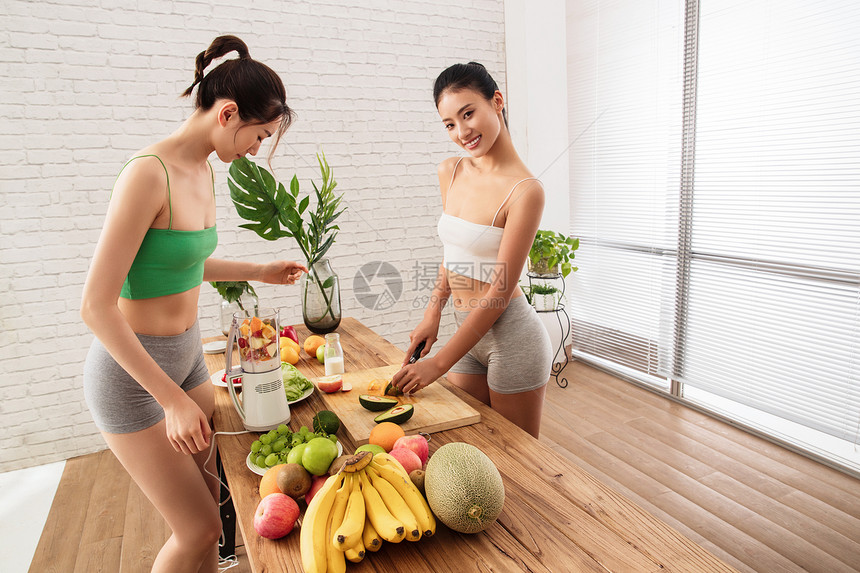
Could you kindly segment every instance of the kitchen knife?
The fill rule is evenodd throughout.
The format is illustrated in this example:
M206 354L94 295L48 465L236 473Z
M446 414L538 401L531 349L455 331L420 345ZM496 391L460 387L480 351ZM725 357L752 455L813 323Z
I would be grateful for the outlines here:
M421 341L411 356L408 363L411 364L415 363L420 357L421 353L426 345L426 341Z

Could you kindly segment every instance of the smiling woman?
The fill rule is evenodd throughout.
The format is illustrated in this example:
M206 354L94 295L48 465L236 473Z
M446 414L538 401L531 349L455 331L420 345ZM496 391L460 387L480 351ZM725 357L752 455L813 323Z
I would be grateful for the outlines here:
M483 64L473 63L451 65L438 76L433 93L438 113L450 138L470 156L445 160L438 169L443 211L437 228L444 247L443 262L423 321L412 331L404 365L391 382L406 393L418 391L448 371L447 379L490 406L536 437L539 433L542 405L552 360L549 335L517 285L544 209L544 189L516 153L508 128L503 95ZM458 330L445 347L426 361L406 364L408 359L423 342L422 356L426 356L437 339L442 309L451 297Z
M290 260L258 263L228 261L212 258L216 245L214 173L207 159L213 152L225 162L257 153L263 140L274 136L276 142L291 123L293 113L286 103L283 83L271 68L250 58L246 44L234 36L221 36L197 56L194 81L183 95L195 94L195 110L176 132L136 153L120 171L83 292L81 316L96 336L84 365L84 393L91 414L109 447L174 532L156 557L152 571L215 573L217 569L217 546L221 525L217 506L218 486L215 476L211 425L214 397L202 352L197 317L201 281L256 281L292 285L307 268ZM239 58L225 61L206 74L210 61L235 51Z

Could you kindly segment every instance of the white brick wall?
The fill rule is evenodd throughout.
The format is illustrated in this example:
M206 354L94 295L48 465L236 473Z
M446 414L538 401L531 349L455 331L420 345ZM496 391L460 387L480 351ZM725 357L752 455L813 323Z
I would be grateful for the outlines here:
M227 1L146 0L138 9L119 8L124 2L4 0L0 37L0 201L0 291L2 295L0 354L5 373L0 382L0 472L43 464L102 449L104 445L84 404L81 382L83 360L92 337L78 316L81 290L107 206L110 190L119 168L134 151L172 132L190 112L190 101L177 98L193 78L193 59L217 34L234 33L249 43L251 54L280 72L299 118L283 140L273 163L277 177L286 181L296 172L305 191L317 176L315 152L323 148L349 208L330 256L341 279L345 315L356 317L402 348L423 311L412 303L428 290L416 289L415 261L439 262L442 253L434 228L440 207L435 171L437 162L458 152L441 127L432 102L432 80L448 64L475 59L484 63L504 83L504 8L502 0L330 0L325 2L262 0L249 9ZM215 256L269 260L276 257L299 259L299 251L288 238L271 244L240 228L225 181L226 167L215 160L218 200L219 246ZM405 291L395 307L381 313L363 308L352 294L352 278L360 265L371 260L387 260L402 272ZM256 286L263 301L284 309L285 319L301 322L296 287ZM216 335L219 298L214 290L204 285L199 305L203 334ZM446 338L453 331L450 316L442 329Z

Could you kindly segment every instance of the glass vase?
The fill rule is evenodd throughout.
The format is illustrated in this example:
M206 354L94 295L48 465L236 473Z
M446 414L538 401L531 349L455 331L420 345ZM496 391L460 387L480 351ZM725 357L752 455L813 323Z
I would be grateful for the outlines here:
M257 297L249 293L243 293L237 301L231 302L222 299L220 311L220 327L225 337L228 335L233 317L234 313L241 311L248 311L252 316L256 315L259 305L259 301Z
M301 278L301 293L303 320L307 328L312 332L318 334L324 334L334 331L340 323L342 315L340 298L339 279L336 273L332 270L330 262L326 257L316 262Z

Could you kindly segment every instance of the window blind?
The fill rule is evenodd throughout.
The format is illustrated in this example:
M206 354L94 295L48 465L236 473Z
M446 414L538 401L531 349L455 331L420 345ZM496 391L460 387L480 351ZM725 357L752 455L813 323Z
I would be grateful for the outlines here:
M683 357L667 374L677 376L683 383L843 439L856 441L860 424L860 182L860 40L854 32L860 25L860 5L853 2L703 0L700 4L698 32L698 69L689 297L681 320L687 329Z
M683 8L677 1L643 0L636 1L578 0L568 2L569 133L573 139L571 150L571 233L581 239L576 261L580 271L568 277L571 306L573 355L595 361L608 361L653 384L665 385L665 378L658 377L660 332L671 327L672 314L664 312L663 293L673 285L677 250L678 159L681 140L681 67L683 52Z
M775 436L818 452L844 466L860 469L860 235L860 38L854 32L860 24L860 4L846 0L692 0L652 1L568 0L569 125L571 137L571 233L582 240L576 259L581 271L568 277L574 356L657 386Z

